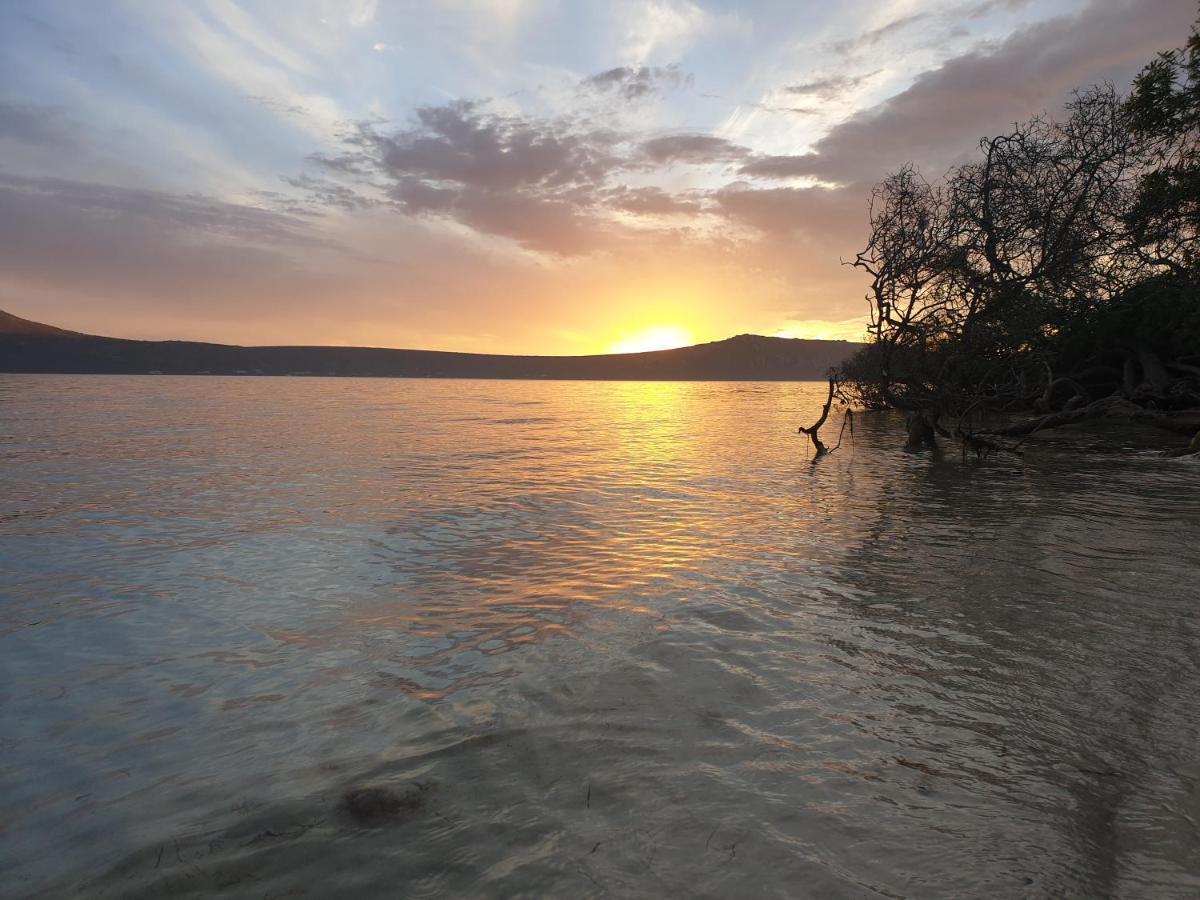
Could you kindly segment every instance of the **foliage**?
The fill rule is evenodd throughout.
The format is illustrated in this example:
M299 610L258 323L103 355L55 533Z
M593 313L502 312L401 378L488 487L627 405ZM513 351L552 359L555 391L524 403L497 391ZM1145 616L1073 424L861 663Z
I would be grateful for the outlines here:
M1137 77L1126 105L1130 131L1143 142L1144 150L1152 162L1142 174L1136 201L1129 210L1128 221L1138 246L1149 259L1178 271L1195 269L1198 259L1197 241L1200 227L1200 34L1195 28L1184 47L1164 53L1147 65Z

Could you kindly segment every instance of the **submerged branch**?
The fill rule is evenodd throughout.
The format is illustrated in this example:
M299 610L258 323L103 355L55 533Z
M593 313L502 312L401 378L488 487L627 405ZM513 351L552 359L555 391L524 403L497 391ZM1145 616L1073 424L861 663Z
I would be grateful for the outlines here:
M828 395L819 418L815 424L807 428L800 426L798 432L809 436L815 449L817 459L832 452L821 440L819 436L819 430L826 422L832 405L836 387L836 378L831 375L828 380ZM838 447L840 445L840 437Z

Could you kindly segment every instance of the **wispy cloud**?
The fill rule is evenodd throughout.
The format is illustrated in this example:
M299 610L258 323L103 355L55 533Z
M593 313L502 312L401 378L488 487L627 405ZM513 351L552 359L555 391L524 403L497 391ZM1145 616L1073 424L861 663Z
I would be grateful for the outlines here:
M692 75L684 73L677 64L659 67L643 66L622 66L609 69L583 79L581 83L582 88L603 92L612 92L630 101L637 100L656 93L667 88L679 88L691 85L694 80Z
M839 74L816 77L803 82L786 85L781 89L784 93L828 101L860 87L882 71L877 69L870 72L858 75Z
M626 0L617 5L619 19L624 22L622 56L630 65L643 66L657 57L678 57L693 43L716 34L748 36L752 31L749 21L733 12L713 14L690 0Z

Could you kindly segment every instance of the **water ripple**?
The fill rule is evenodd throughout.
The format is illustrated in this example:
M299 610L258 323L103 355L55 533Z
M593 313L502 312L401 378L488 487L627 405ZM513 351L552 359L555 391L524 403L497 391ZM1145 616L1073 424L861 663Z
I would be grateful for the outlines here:
M1147 452L1150 440L1061 433L1014 459L977 464L902 452L894 417L865 413L839 453L814 465L794 427L821 403L820 385L674 384L16 376L0 378L0 673L0 896L113 897L298 895L405 896L1193 896L1200 891L1200 722L1194 714L1200 664L1195 584L1200 565L1200 468ZM344 798L365 786L403 798L383 820L358 820Z

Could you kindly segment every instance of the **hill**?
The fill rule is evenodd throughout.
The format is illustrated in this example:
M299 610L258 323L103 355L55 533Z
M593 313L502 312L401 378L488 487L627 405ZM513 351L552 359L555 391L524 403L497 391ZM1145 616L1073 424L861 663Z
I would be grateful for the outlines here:
M79 334L0 312L0 373L277 375L608 380L810 380L823 378L826 371L852 354L860 345L851 342L796 339L746 335L678 349L638 353L579 356L517 356L402 349L304 346L251 347L182 341L140 341Z
M24 319L0 310L0 338L14 336L65 337L85 337L79 333L70 331Z

